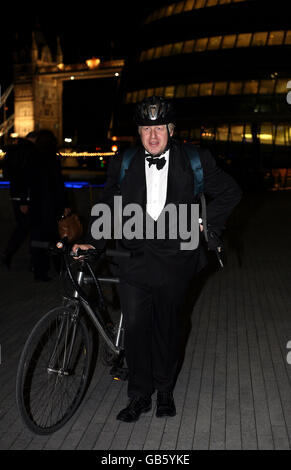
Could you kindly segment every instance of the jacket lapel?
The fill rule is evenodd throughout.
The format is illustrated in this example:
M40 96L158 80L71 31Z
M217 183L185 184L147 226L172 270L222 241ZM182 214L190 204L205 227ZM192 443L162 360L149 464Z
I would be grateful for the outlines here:
M185 162L181 154L182 153L178 153L176 144L175 146L174 144L170 150L169 161L168 177L167 192L166 204L177 201L181 193L185 191L185 172L187 176L187 171L185 166Z
M124 203L136 203L144 207L146 203L146 191L145 168L145 157L143 149L139 149L133 158L129 169L125 171L125 176L122 183L122 194L124 197Z

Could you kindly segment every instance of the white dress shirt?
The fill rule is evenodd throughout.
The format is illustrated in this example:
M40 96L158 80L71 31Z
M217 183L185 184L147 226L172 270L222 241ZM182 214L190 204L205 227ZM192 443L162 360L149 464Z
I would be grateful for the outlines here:
M146 177L147 199L146 209L148 214L156 221L161 213L166 203L167 191L168 170L169 164L169 150L159 158L165 157L167 163L159 171L154 163L149 168L149 162L145 159L145 173Z

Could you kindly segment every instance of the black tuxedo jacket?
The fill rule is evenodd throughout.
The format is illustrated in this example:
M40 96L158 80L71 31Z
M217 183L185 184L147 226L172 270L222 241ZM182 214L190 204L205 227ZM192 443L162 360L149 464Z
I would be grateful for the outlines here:
M171 285L189 278L203 268L206 263L206 256L201 242L196 250L181 250L179 234L175 240L167 238L168 227L166 224L166 239L138 239L128 240L124 238L117 241L116 247L120 250L130 250L140 255L132 258L118 259L121 278L134 284ZM235 181L218 167L208 149L198 149L204 173L204 190L207 200L207 222L219 235L224 228L226 220L241 197L241 191ZM113 209L114 196L122 195L122 206L132 203L138 204L143 208L144 218L146 213L146 196L145 159L144 149L140 147L134 156L119 187L119 178L122 159L122 155L113 157L108 168L107 182L101 198L99 202L106 203ZM187 204L190 213L190 205L196 202L194 196L194 178L189 158L186 153L183 144L173 140L170 148L166 204ZM98 248L104 245L104 241L95 240L89 230L87 242ZM96 218L92 217L90 227Z

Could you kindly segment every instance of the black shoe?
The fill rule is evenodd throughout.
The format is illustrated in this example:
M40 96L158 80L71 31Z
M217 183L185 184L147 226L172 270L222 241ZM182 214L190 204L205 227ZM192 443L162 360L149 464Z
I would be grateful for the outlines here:
M133 422L138 420L141 414L147 412L151 410L152 402L150 397L146 397L138 396L137 397L133 397L130 401L128 405L125 409L121 410L117 416L117 420L123 421L126 422Z
M172 392L159 392L158 390L157 395L157 404L156 417L165 417L167 416L172 417L176 415L176 410Z

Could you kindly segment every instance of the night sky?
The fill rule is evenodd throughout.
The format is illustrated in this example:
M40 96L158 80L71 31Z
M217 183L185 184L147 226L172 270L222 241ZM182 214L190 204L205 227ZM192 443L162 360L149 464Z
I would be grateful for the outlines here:
M138 34L142 18L150 11L157 6L157 2L147 2L145 6L139 2L126 1L108 1L103 4L99 1L95 2L63 3L54 1L46 4L18 3L16 8L13 2L1 6L1 29L2 43L5 47L0 48L0 83L3 92L13 80L13 51L17 40L24 43L30 41L32 29L41 29L53 51L56 43L56 36L60 37L64 58L64 64L83 62L90 57L95 56L105 60L112 58L126 58L134 42L132 38ZM102 140L106 135L110 113L113 103L116 84L114 80L89 80L64 84L64 134L77 134L82 142L91 140Z

